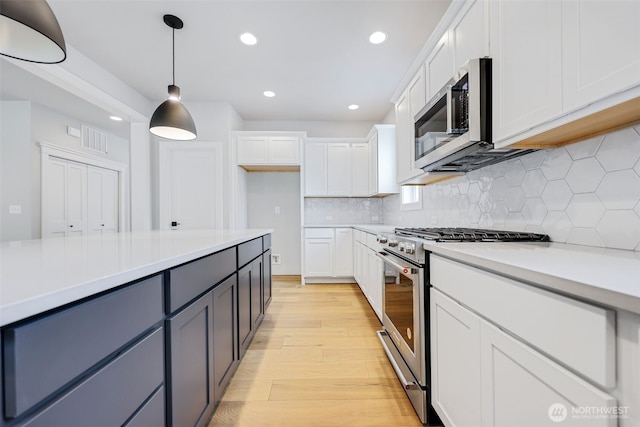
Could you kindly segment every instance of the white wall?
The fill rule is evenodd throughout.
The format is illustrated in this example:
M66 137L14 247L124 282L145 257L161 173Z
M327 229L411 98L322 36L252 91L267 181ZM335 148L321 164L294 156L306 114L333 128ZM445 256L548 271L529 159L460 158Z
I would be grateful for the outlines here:
M248 131L296 131L307 132L307 137L365 137L376 122L362 121L245 121L243 130Z
M0 176L2 184L1 200L2 206L2 223L0 227L0 241L40 238L41 228L41 152L38 142L42 141L90 154L94 156L129 165L128 141L108 133L109 154L104 154L83 148L80 139L67 135L67 125L80 129L81 124L78 120L29 101L2 101L0 148L2 161ZM126 221L122 228L126 230L129 226L129 190L127 185L125 197L125 215ZM22 215L8 215L8 208L10 204L22 206ZM129 178L127 170L127 183Z
M533 231L548 234L552 241L592 246L640 251L640 126L631 127L552 150L541 150L513 160L477 170L466 175L422 188L423 209L416 211L401 211L399 195L384 198L384 221L388 224L411 226L462 226Z
M282 265L272 265L272 275L300 275L301 257L300 178L299 172L252 172L247 174L247 192L248 224L249 228L270 228L274 230L272 236L272 254L281 254ZM276 207L280 208L280 214L275 213Z
M0 241L7 241L37 238L32 227L36 213L39 222L39 211L35 213L32 191L33 171L32 154L31 119L31 103L27 101L0 101ZM19 215L9 215L9 205L20 205L23 212Z

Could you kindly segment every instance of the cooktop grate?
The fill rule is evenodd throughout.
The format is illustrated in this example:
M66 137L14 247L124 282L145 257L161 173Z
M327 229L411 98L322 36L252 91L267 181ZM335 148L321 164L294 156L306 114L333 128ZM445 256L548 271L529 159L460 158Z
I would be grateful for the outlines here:
M532 241L545 242L550 241L548 235L526 232L521 232L501 230L495 230L464 228L395 228L394 233L398 235L423 238L423 239L441 242L518 242Z

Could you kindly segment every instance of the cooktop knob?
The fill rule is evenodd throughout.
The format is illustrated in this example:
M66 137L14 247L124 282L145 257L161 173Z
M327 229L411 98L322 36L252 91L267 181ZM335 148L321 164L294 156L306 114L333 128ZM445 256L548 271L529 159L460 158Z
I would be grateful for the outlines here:
M377 239L378 242L382 244L383 244L387 243L388 239L384 236L378 236Z
M398 245L398 241L396 240L391 240L388 242L388 246L391 247L397 247Z

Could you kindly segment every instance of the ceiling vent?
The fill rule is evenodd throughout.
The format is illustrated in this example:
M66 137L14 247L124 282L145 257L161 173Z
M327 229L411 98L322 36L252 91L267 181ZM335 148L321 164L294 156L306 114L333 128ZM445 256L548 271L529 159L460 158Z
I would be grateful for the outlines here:
M109 153L108 152L107 143L107 133L99 130L95 129L83 125L81 126L82 136L82 146L89 149L105 154Z

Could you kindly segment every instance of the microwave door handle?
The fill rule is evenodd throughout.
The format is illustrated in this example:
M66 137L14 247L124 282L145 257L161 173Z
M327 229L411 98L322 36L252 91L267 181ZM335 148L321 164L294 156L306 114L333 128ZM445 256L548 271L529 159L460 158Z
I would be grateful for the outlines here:
M447 128L446 133L451 134L453 130L453 101L452 97L453 97L452 91L453 87L452 85L447 85L446 90L446 99L447 121Z

